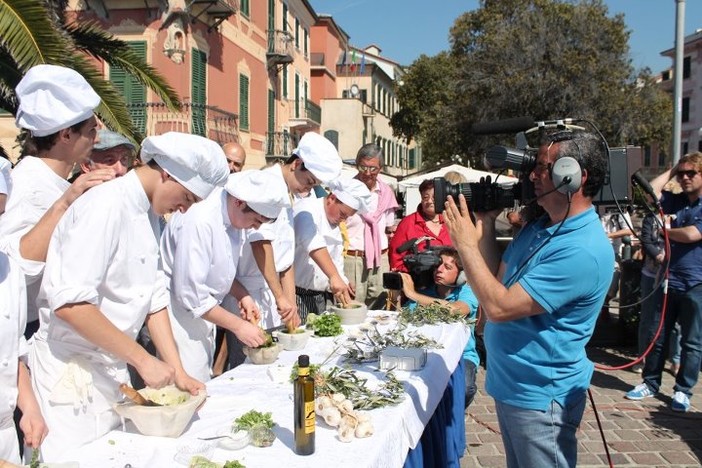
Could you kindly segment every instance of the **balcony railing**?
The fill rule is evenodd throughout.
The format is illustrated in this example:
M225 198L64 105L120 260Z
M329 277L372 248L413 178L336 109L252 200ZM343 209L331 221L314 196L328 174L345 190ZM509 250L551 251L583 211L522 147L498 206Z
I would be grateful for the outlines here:
M325 53L314 52L310 54L310 62L311 66L324 66L325 64Z
M309 123L319 125L321 122L321 107L310 100L305 100L301 99L296 101L295 99L291 100L294 107L294 119L304 119Z
M128 104L128 108L132 117L134 125L143 131L146 136L162 134L169 131L188 133L204 136L221 144L233 141L238 141L238 118L237 114L224 111L214 106L184 102L180 111L171 111L164 103L148 103Z
M293 149L297 146L297 142L295 136L286 131L282 132L268 132L266 138L266 142L265 146L266 150L266 157L268 160L275 159L287 159L291 154Z
M269 62L274 64L289 63L293 62L294 46L294 37L287 31L277 30L269 31L268 32L268 42L267 55Z

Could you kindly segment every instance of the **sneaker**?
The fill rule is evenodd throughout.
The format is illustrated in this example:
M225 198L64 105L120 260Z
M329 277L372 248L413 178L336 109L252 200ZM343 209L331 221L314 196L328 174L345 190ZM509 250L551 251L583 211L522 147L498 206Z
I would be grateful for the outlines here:
M633 373L641 374L643 369L643 365L639 364L635 365L631 369Z
M656 394L644 383L638 385L633 389L626 393L625 398L632 400L641 400L645 398L652 397Z
M687 412L689 408L690 404L688 396L682 392L676 391L674 394L671 405L671 410L678 412Z

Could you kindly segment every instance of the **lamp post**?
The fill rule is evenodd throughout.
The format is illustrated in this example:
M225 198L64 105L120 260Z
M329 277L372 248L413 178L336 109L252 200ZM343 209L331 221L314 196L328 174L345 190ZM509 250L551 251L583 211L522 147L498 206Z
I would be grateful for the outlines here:
M677 164L681 155L681 136L682 102L683 61L684 41L684 30L685 0L676 0L675 60L674 63L674 103L673 126L672 152L673 158L673 166Z

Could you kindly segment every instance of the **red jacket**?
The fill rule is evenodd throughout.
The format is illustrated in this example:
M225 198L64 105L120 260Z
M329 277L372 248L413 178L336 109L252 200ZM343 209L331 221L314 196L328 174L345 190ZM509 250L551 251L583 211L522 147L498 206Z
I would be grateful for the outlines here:
M430 246L451 246L451 240L442 215L439 215L441 229L437 237L427 226L426 222L420 212L420 206L417 211L403 218L398 225L396 231L389 244L388 252L390 269L394 271L408 272L402 260L405 255L412 252L410 250L397 254L396 249L409 239L424 237L431 237ZM426 242L422 241L418 246L420 251L424 250Z

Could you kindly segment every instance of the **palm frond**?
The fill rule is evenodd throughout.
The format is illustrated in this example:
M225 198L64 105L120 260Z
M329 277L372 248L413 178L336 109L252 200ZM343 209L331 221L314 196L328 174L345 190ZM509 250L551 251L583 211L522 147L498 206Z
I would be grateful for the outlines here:
M100 97L102 101L96 110L96 114L100 117L105 125L117 132L121 133L135 141L141 141L141 136L132 123L131 117L128 111L123 97L109 81L104 80L102 73L83 55L78 53L74 53L68 57L71 63L67 65L74 69L84 77Z
M78 49L106 62L111 66L123 68L127 74L131 75L148 88L152 89L171 110L180 110L179 98L177 93L160 73L132 50L126 42L114 37L95 22L87 22L85 23L73 23L65 25L66 31L73 39Z
M60 64L68 51L72 50L71 40L52 19L44 2L35 0L0 0L0 46L9 52L20 70L25 72L34 65L45 63L53 63Z
M18 70L17 65L8 52L4 49L0 47L0 108L15 114L18 105L14 89L21 78L21 74Z

